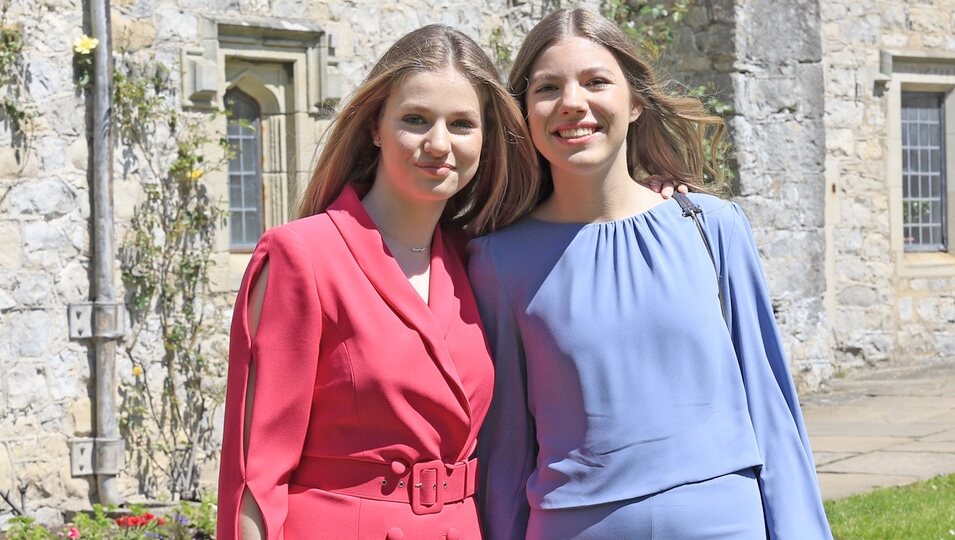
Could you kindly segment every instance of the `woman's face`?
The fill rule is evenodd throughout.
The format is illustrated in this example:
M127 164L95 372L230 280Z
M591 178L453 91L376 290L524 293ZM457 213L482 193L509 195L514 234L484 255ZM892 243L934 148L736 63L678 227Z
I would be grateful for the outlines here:
M441 71L413 73L393 88L372 131L382 150L375 183L383 182L391 195L409 202L439 202L446 201L466 186L473 178L477 170L483 142L483 102L474 86L457 70L449 67Z
M526 100L529 127L534 145L550 164L552 171L565 170L573 174L593 174L604 170L621 156L626 164L626 137L629 124L636 120L642 110L632 97L627 81L618 62L608 49L585 38L575 36L559 41L543 50L533 64L530 70Z

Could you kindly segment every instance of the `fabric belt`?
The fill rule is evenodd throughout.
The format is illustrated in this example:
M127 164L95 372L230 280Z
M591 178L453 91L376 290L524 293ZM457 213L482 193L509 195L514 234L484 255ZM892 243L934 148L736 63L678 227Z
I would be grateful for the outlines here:
M290 483L298 485L361 498L410 504L414 513L419 515L439 513L445 503L459 502L474 495L477 469L477 458L449 465L440 460L414 463L410 468L401 461L395 461L390 464L347 459L325 458L303 456L297 468L292 474Z

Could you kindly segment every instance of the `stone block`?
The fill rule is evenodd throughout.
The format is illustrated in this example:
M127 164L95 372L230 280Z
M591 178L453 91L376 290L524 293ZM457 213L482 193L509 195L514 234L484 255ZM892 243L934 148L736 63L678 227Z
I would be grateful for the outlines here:
M198 38L198 19L194 14L185 12L176 6L172 5L161 5L156 11L156 36L157 40L162 41L195 42Z
M51 338L50 334L52 323L50 313L46 311L35 310L21 312L13 320L12 336L20 356L27 358L42 358L47 354Z
M20 273L17 277L13 292L13 297L18 303L28 306L35 306L39 304L49 303L52 299L51 295L52 289L52 282L51 277L47 272L25 271Z
M111 19L113 38L117 46L130 52L134 52L146 49L154 44L157 34L157 30L155 26L147 21L136 19L132 19L115 10L111 13Z
M89 263L89 259L85 257L76 259L72 259L66 262L55 278L55 289L58 296L66 301L79 301L89 297L90 279L87 269Z
M882 35L883 44L885 47L894 48L909 48L911 39L909 35L901 33L887 33Z
M39 137L35 143L38 155L40 156L41 165L44 170L52 172L70 168L72 165L69 158L69 141L60 137L48 136L50 137Z
M818 3L807 0L796 0L784 3L775 2L771 0L757 0L745 3L737 10L737 47L741 56L754 56L767 63L776 63L794 61L818 61L821 57L820 22L818 15ZM787 39L779 39L779 28L787 28Z
M87 167L89 158L89 149L86 144L86 137L76 137L70 145L70 163L72 163L74 169L85 171Z
M24 411L40 403L48 402L48 398L44 377L39 371L36 363L28 361L20 360L7 367L5 375L7 379L7 397L8 407L13 411Z
M752 139L744 138L740 135L734 136L734 143L738 145L757 145L761 150L754 154L755 158L754 166L763 171L785 171L799 174L811 171L821 172L824 159L824 148L816 142L824 139L822 121L798 121L792 118L786 118L776 121L756 122L751 127Z
M76 204L74 195L66 184L57 178L51 178L34 182L20 183L10 191L9 196L10 210L16 215L39 215L45 217L60 217L70 212Z
M840 33L843 40L855 46L874 46L878 45L880 36L880 20L877 14L850 18L840 21Z
M906 322L912 320L913 311L912 300L911 298L899 298L896 304L899 317L900 321Z
M945 328L949 331L941 331L935 333L935 358L948 358L955 357L955 333L950 332L950 328Z
M841 42L840 28L838 24L833 22L826 22L821 25L821 33L824 39L829 52L845 45ZM833 19L824 19L828 21Z
M20 222L4 220L0 222L0 269L12 269L19 268L22 263L23 255L23 240L21 232Z
M832 129L827 131L827 137L826 141L828 149L832 155L843 157L852 155L855 142L855 136L852 129Z
M85 355L80 355L70 352L64 352L52 355L48 361L46 370L47 383L52 399L59 403L65 400L74 400L87 393L83 376L88 370L88 362Z
M36 154L36 148L30 148L26 150L7 144L2 144L0 147L0 179L31 178L39 175L39 160Z
M35 221L26 223L23 229L24 253L28 261L38 263L44 268L58 267L62 258L75 257L79 252L70 236L85 236L85 225L71 224L72 234L63 229L65 224L49 221Z
M26 79L27 92L34 101L41 101L50 97L59 91L64 83L60 73L62 68L58 66L49 58L44 58L35 54L30 56L28 63L28 75ZM66 84L71 84L67 78Z
M933 297L927 297L923 298L918 298L914 299L915 312L925 322L935 321L938 319L939 305L937 298Z
M84 397L76 400L70 404L68 411L73 424L73 430L76 437L88 437L93 435L92 406L90 399Z
M877 301L878 295L876 290L870 287L859 285L852 285L844 288L837 293L837 299L840 304L851 306L865 307L872 306Z

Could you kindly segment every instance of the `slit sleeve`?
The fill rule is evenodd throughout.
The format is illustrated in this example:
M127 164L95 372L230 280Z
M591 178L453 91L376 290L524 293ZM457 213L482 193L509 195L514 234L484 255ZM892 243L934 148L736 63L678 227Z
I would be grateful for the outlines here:
M238 521L243 491L248 488L259 507L267 538L271 540L284 538L283 527L288 511L288 486L290 476L300 461L308 426L320 347L322 317L314 275L305 245L287 227L266 231L257 245L242 281L235 305L231 329L222 450L219 475L217 538L238 538ZM254 338L250 334L248 317L251 292L267 260L269 269L258 325ZM249 425L247 457L243 442L249 374L253 361L256 372L254 394Z
M832 539L821 498L808 436L803 420L795 388L773 311L758 252L749 223L741 209L734 204L735 215L730 247L725 251L726 261L725 283L728 316L727 323L741 368L749 411L763 465L759 473L759 482L769 540L802 539Z

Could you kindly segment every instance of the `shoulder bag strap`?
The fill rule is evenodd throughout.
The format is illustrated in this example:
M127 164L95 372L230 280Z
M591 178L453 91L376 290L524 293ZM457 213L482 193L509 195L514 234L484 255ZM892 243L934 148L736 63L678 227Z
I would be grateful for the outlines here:
M709 255L717 280L717 290L722 314L725 320L727 315L719 280L719 274L717 268L714 254L708 239L699 220L698 215L702 213L702 209L697 205L691 201L687 195L676 191L672 197L680 204L684 216L692 219L703 241L705 247Z

